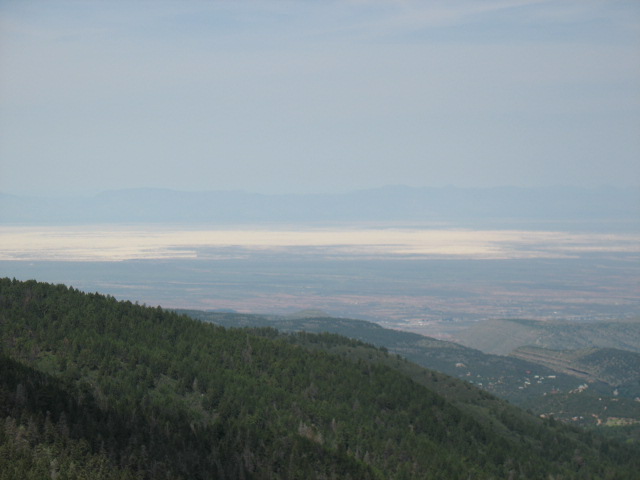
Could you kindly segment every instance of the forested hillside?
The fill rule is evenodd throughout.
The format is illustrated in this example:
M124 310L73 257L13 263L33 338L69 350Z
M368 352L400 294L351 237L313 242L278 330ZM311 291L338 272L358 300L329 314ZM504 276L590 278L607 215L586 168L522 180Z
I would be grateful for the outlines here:
M152 479L249 478L453 478L631 478L640 468L640 456L635 449L549 420L543 421L496 400L468 385L468 405L479 399L477 410L463 408L428 387L429 382L448 380L365 344L334 335L281 334L274 330L225 329L157 308L141 306L97 294L85 294L67 286L2 279L0 288L0 478L147 478Z
M608 434L640 440L640 402L635 400L640 394L638 353L613 349L593 349L578 351L556 351L530 347L517 349L509 356L489 354L451 342L423 336L418 334L385 328L371 322L354 319L329 317L321 312L309 312L310 316L290 317L190 310L181 310L191 317L225 326L263 327L268 326L287 332L332 332L383 347L424 367L462 379L525 409L544 416L550 416L582 426L607 428ZM443 383L434 383L430 387L442 392ZM574 337L573 342L577 343L582 340Z

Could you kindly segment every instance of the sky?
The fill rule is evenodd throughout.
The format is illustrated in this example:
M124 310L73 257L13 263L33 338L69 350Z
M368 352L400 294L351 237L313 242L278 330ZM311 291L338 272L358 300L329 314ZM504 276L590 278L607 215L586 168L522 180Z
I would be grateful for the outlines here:
M640 1L604 0L293 1L61 1L4 0L0 2L0 192L23 195L90 194L112 189L154 187L191 191L236 190L264 193L336 193L390 185L482 187L505 186L607 186L640 187Z

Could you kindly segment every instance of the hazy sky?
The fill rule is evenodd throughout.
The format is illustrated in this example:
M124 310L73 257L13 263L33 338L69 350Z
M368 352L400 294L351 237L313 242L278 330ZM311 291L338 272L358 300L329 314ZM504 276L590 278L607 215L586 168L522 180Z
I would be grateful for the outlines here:
M55 1L3 0L0 4L0 193L90 193L114 188L163 187L185 190L237 189L260 192L336 192L395 184L418 186L577 185L611 185L640 186L640 1L598 1L458 0L433 1Z

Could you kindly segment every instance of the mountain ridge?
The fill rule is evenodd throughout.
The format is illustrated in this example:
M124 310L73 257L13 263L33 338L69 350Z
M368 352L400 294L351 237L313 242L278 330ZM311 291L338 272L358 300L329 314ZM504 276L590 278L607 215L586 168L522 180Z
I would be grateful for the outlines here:
M541 320L511 319L490 319L482 322L478 322L473 326L455 334L455 341L466 346L479 349L486 353L506 355L510 353L518 347L529 346L541 347L553 350L576 350L594 347L622 349L640 353L640 318L615 321L580 322Z
M160 309L119 301L110 296L83 293L67 286L0 279L0 397L7 416L0 419L0 478L46 478L65 468L70 478L82 478L84 465L96 463L104 466L94 478L194 479L205 478L328 478L375 479L450 478L454 479L537 478L625 478L640 467L635 448L549 420L537 418L469 385L422 369L376 348L338 335L282 334L273 329L227 329ZM429 382L450 383L449 388L471 392L463 410L426 386Z
M108 191L92 196L74 196L53 198L0 194L0 223L43 224L68 223L199 223L324 222L442 222L453 223L508 222L514 226L526 221L548 226L554 222L566 222L562 228L579 228L583 224L606 222L610 228L638 228L637 219L640 214L640 191L632 188L587 188L565 187L525 188L518 187L482 188L443 187L439 188L394 186L336 194L261 194L238 191L209 191L191 192L166 189L129 189Z
M595 426L610 416L625 417L631 423L640 423L640 402L634 401L640 394L638 381L640 370L632 368L638 353L619 350L594 349L590 351L592 363L587 369L589 373L554 366L546 357L541 359L528 356L490 354L470 347L409 332L385 328L369 321L345 318L300 316L294 317L185 310L178 310L194 318L228 327L272 327L284 332L332 333L365 342L399 355L421 366L473 384L494 395L541 415L553 414L560 419L585 426ZM620 365L627 365L628 375L620 374ZM580 393L582 401L576 401L576 392ZM558 352L573 359L569 352ZM586 381L589 386L588 391L583 387ZM442 383L435 385L436 389L442 387Z

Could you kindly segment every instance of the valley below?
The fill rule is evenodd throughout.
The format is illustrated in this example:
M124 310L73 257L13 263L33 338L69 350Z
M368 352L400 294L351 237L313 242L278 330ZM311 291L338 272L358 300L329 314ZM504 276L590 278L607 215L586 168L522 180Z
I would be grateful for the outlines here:
M560 319L585 322L638 317L640 306L640 236L629 232L613 234L540 230L495 230L436 225L355 224L348 226L283 226L277 227L246 226L214 230L201 227L116 225L53 227L0 227L0 269L5 275L23 279L33 278L72 285L85 291L101 291L125 299L172 308L190 308L258 313L288 314L307 309L319 309L338 317L364 318L386 326L446 339L479 321L501 318Z

